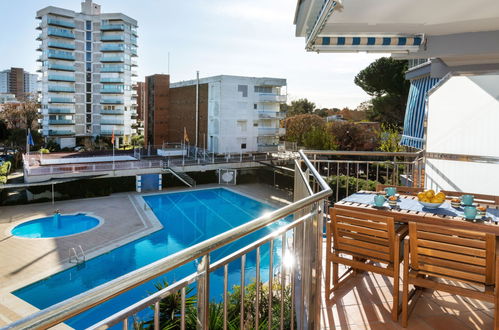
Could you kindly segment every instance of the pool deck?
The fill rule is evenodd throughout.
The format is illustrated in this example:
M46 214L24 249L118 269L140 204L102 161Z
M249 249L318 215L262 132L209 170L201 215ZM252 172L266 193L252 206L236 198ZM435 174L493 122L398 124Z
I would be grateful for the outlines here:
M87 260L145 236L162 228L161 224L150 209L146 207L141 196L152 194L191 190L193 188L168 188L160 192L149 192L141 194L132 192L124 193L119 193L106 197L59 201L54 204L46 203L1 207L0 218L0 327L37 311L38 309L13 295L10 292L75 265L69 262L69 249L82 247ZM10 234L11 229L20 223L42 217L51 216L57 208L63 214L86 213L104 220L98 227L86 232L65 237L36 239L15 237ZM290 202L292 197L287 192L275 189L271 186L260 184L252 184L232 186L212 185L200 185L196 189L225 187L234 191L263 202L279 207Z

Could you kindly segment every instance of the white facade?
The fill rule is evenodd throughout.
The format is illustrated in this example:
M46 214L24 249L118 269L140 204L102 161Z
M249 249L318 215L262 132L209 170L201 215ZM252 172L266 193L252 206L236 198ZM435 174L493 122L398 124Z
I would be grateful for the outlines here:
M280 105L286 102L286 80L277 78L262 78L222 75L200 79L199 84L208 84L208 133L206 138L207 148L210 152L221 153L233 153L277 150L279 139L286 132L280 126L280 119L284 118L280 110ZM171 88L196 85L196 80L172 83Z
M135 132L132 126L135 122L136 110L136 95L131 88L136 75L135 71L137 51L137 21L121 13L101 13L100 6L88 0L82 3L82 12L78 13L70 10L54 7L47 7L37 12L37 18L41 20L38 28L41 32L37 39L41 42L38 50L43 52L39 59L41 66L39 70L42 74L41 81L43 128L43 135L53 139L65 146L75 146L76 137L94 137L99 136L110 137L113 131L118 143L127 143Z

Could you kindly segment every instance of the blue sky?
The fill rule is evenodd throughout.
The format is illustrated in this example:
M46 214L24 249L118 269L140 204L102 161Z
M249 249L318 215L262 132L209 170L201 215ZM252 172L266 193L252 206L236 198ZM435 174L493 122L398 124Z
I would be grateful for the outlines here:
M139 50L138 67L139 79L154 73L167 73L169 51L171 81L193 79L198 69L202 77L223 74L287 78L289 100L305 97L314 102L320 107L355 107L370 97L352 82L356 74L380 55L366 54L317 54L304 51L304 38L295 38L293 21L296 2L292 0L254 0L250 1L222 0L140 0L101 0L96 2L101 5L103 12L121 12L136 19L139 24ZM36 59L39 54L35 50L38 43L35 39L37 34L35 14L37 10L50 5L80 11L80 0L24 0L18 1L0 0L0 10L2 17L0 24L0 68L21 67L34 72L37 65Z

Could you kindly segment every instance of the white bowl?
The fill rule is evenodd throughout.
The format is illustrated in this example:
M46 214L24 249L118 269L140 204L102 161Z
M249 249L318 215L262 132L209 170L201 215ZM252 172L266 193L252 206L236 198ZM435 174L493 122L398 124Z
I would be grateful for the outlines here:
M424 208L431 209L436 209L440 207L443 203L444 202L438 203L432 203L419 201L419 202Z

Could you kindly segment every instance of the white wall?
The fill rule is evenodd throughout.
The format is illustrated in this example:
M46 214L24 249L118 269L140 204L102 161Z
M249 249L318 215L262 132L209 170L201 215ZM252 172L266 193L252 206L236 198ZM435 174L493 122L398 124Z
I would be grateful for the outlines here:
M462 154L480 156L499 157L499 75L477 75L473 76L454 76L447 80L430 94L428 100L428 106L426 151L436 153ZM432 159L428 159L426 163L426 186L432 188L499 195L499 164L477 163Z

